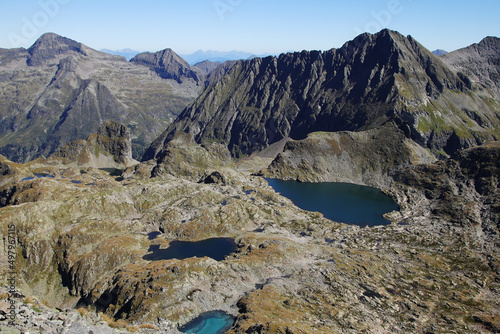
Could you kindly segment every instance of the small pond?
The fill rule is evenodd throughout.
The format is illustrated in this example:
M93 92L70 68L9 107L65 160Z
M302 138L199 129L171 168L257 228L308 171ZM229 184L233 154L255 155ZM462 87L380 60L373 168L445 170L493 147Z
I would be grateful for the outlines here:
M213 238L194 242L186 241L172 241L167 249L160 249L160 245L151 245L148 251L153 253L147 254L142 258L149 261L157 261L162 260L177 259L181 260L193 257L209 257L217 261L222 261L227 256L235 252L237 246L233 238Z
M277 192L293 201L295 205L305 210L322 212L325 217L334 221L363 226L369 226L386 225L391 223L383 217L383 214L399 209L398 205L388 196L379 190L375 188L345 183L305 183L294 181L285 181L273 179L266 179L270 186Z
M35 177L40 178L55 178L54 176L46 173L35 173L34 176L27 177L22 179L22 181L26 181L33 180Z
M47 173L35 173L34 175L38 178L44 178L42 177L51 178L55 178L54 176Z
M196 333L199 334L221 334L225 332L231 328L234 322L235 318L232 316L222 311L215 311L211 312L208 312L201 315L197 318L183 326L178 329L183 333L192 334Z

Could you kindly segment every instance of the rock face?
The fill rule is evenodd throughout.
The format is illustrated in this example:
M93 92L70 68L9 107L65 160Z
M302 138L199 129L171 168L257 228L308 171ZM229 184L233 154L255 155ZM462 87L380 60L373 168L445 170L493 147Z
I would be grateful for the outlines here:
M441 58L444 62L457 71L460 71L473 81L473 83L483 89L492 89L496 94L497 98L500 98L500 39L496 37L486 37L480 42L459 50L447 54Z
M377 34L364 34L347 43L341 48L323 52L311 51L237 62L226 75L212 85L190 106L183 111L175 122L154 142L143 158L152 159L176 132L190 132L198 143L217 141L227 146L233 156L238 157L262 150L271 144L288 137L297 140L304 139L309 133L319 131L361 131L373 129L393 120L405 135L424 148L429 148L436 154L451 154L460 149L497 138L499 121L497 97L488 91L479 89L466 74L456 72L457 68L451 68L412 38L403 36L394 31L384 30ZM479 57L478 61L484 66L488 66L488 57ZM498 55L498 50L494 42L491 50Z
M158 176L167 173L179 177L187 177L194 180L201 178L207 171L216 169L221 167L225 167L233 165L231 157L228 150L222 145L214 143L203 146L196 144L192 135L183 133L177 133L174 137L159 154L156 165L152 171L152 176Z
M150 333L154 330L159 332L159 328L151 324L141 326L135 326L115 321L103 314L93 314L82 308L75 310L60 310L52 309L44 305L38 300L32 297L27 297L17 292L17 298L23 298L23 301L17 301L13 299L1 298L0 303L0 329L2 332L15 334L19 333L34 332L50 333L73 334L91 333L114 334L118 328L121 333ZM3 321L6 325L9 318L11 309L8 309L13 305L16 312L16 328L3 326ZM163 327L161 333L180 334L180 332L172 328ZM0 291L2 296L8 295L8 290L2 287Z
M4 176L14 174L14 171L12 167L7 163L2 160L5 160L5 157L1 156L0 157L0 176Z
M199 93L203 87L198 85L195 76L183 77L181 85L176 79L166 79L169 70L174 70L178 61L175 57L162 59L163 77L152 73L147 66L126 62L124 58L99 52L70 39L49 33L42 36L28 49L0 50L0 153L13 161L25 162L43 155L47 157L64 145L74 140L83 139L95 132L103 122L109 119L123 123L130 129L133 143L133 156L138 157L142 156L144 150ZM179 73L173 72L171 76L177 78ZM167 64L170 59L172 65Z
M79 166L94 167L99 168L126 167L134 163L132 156L132 152L130 136L130 132L127 127L114 121L108 120L101 125L96 134L92 134L85 140L80 140L72 142L64 146L50 158L56 160L61 158L64 164L75 164Z

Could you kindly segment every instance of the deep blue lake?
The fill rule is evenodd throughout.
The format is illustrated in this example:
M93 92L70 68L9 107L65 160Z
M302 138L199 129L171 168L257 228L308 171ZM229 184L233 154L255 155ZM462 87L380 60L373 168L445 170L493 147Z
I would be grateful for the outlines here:
M215 311L211 312L208 312L201 315L197 318L185 325L178 329L182 332L189 334L197 333L198 334L220 334L230 329L234 322L234 317L224 312L220 311Z
M334 221L362 226L369 226L386 225L391 223L383 217L383 214L399 209L398 205L388 196L379 190L375 188L345 183L335 183L331 182L323 183L306 183L294 181L285 181L273 179L266 179L270 186L277 192L293 201L295 205L305 210L322 212L325 217Z
M194 242L186 241L174 241L170 242L169 247L165 249L160 249L158 245L151 245L148 251L153 253L144 256L143 259L151 261L167 260L172 259L177 259L181 260L193 257L204 257L206 256L212 258L217 261L222 261L227 256L235 252L237 246L233 238L213 238Z

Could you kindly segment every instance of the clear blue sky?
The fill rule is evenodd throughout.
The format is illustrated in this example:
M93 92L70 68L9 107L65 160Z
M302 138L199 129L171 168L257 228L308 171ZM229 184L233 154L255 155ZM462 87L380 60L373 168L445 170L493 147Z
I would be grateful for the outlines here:
M0 48L29 47L43 32L53 32L70 38L96 49L117 49L130 48L141 51L156 51L166 48L171 48L178 53L185 54L201 49L224 51L236 50L257 53L275 53L304 50L324 50L339 47L345 42L366 31L374 33L384 28L394 29L406 35L411 35L430 50L439 48L451 51L478 42L485 36L500 36L500 0L453 1L447 0L388 0L378 1L356 0L347 1L329 0L178 0L120 0L0 0Z

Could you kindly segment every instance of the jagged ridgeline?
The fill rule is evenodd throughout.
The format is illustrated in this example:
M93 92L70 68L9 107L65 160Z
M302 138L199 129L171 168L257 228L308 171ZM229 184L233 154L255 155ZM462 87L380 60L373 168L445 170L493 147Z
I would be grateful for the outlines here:
M142 159L146 160L157 157L166 143L178 132L190 132L198 143L219 142L227 146L234 157L241 157L263 149L285 138L304 139L310 132L362 131L376 128L391 122L409 139L438 156L448 155L460 149L500 138L499 61L500 42L498 38L487 38L477 45L451 53L444 57L435 56L410 36L406 37L394 31L384 30L376 34L363 34L339 48L323 52L311 51L283 54L278 57L257 58L238 62L219 80L210 85L193 104L184 110L177 119L150 147Z
M73 40L51 33L42 35L29 49L0 49L0 154L18 162L26 162L42 155L49 156L63 146L75 140L83 140L96 131L105 120L113 120L124 124L130 129L135 157L140 158L147 147L204 88L205 75L198 68L192 68L171 50L164 50L153 54L147 53L136 56L130 63L122 57L99 52Z

